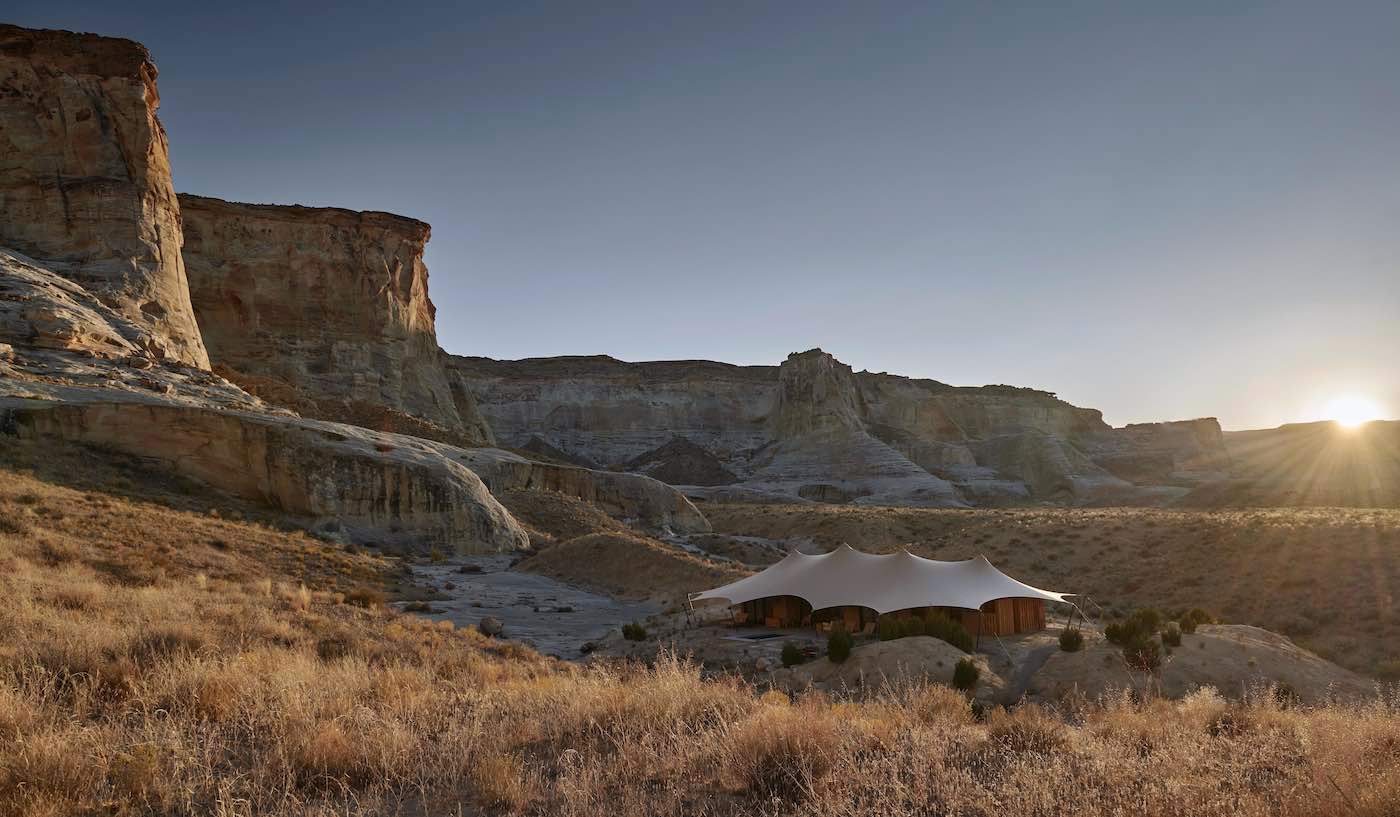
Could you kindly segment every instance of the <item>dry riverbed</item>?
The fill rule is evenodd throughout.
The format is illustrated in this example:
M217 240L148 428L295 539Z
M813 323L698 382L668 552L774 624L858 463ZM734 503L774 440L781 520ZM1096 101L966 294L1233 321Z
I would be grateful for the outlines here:
M505 627L501 637L526 644L543 653L566 659L581 659L585 643L598 641L631 620L642 620L660 611L660 605L648 602L628 602L580 589L545 576L510 570L510 556L459 557L445 562L413 565L414 582L435 591L428 610L413 610L433 620L450 620L456 625L479 625L484 618L493 617ZM412 604L403 602L395 605L401 609Z

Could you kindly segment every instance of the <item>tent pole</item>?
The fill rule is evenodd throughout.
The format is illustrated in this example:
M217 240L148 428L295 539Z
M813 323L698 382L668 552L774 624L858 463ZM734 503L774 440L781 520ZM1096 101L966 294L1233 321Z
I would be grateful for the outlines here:
M977 630L974 650L980 649L980 639L982 628L983 613L979 606L978 611Z

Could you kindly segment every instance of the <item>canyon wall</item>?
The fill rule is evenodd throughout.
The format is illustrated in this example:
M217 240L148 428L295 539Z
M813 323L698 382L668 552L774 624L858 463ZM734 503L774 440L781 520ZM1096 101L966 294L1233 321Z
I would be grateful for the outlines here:
M24 255L83 287L120 315L123 338L151 358L208 368L208 359L192 312L182 259L179 205L171 181L166 134L156 114L159 103L155 68L145 47L128 40L0 25L0 246Z
M179 198L184 219L185 257L193 303L212 362L228 376L272 402L285 404L307 415L441 438L464 445L490 444L492 437L469 394L451 387L436 338L435 317L423 255L431 230L424 222L387 213L311 207L243 204L181 193Z
M602 356L508 361L451 357L448 373L461 390L475 394L481 413L503 444L604 467L642 470L683 486L694 497L741 497L940 506L1029 504L1162 503L1180 496L1198 481L1217 477L1230 461L1214 419L1110 428L1097 410L1075 407L1044 391L1006 386L963 387L881 373L855 372L829 354L816 349L791 355L779 366L742 367L705 361L626 363Z

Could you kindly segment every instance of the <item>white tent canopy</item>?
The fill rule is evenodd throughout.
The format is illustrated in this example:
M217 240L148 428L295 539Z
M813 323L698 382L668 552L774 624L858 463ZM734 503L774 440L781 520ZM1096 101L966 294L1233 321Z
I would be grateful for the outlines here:
M906 550L884 555L867 554L844 545L826 554L810 555L793 551L781 561L752 576L692 596L692 600L719 599L735 605L762 598L778 596L795 596L809 603L814 610L840 606L858 606L870 608L881 614L911 608L933 606L978 610L988 601L1008 597L1035 598L1064 603L1068 594L1042 590L1013 579L994 567L984 556L953 562L932 560L913 555Z

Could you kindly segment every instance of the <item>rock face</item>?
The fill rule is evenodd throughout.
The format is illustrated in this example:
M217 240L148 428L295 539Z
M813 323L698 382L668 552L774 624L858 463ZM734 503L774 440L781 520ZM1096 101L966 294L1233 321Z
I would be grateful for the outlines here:
M561 358L506 361L452 357L448 372L461 389L475 394L482 414L505 445L551 451L604 467L642 470L681 486L695 498L736 497L931 506L1112 503L1149 504L1173 501L1200 480L1216 478L1229 461L1214 419L1110 428L1096 410L1075 407L1047 392L1007 386L968 388L880 373L858 372L816 348L790 356L781 366L740 367L702 361L626 363L609 358Z
M435 335L435 309L428 295L428 273L422 257L431 229L423 222L386 213L289 206L242 204L183 194L179 197L184 218L185 256L194 308L213 362L266 399L289 405L304 414L445 439L464 445L490 444L492 438L469 393L451 387ZM435 435L413 419L435 425L447 434Z
M685 496L668 485L643 475L586 469L578 467L533 461L506 451L482 448L462 451L459 459L481 477L491 491L528 490L553 492L582 499L601 508L608 513L644 528L660 532L689 534L710 532L711 528L707 520Z
M0 425L12 434L99 446L156 461L172 470L242 497L265 502L292 514L338 522L357 540L439 546L462 554L528 549L529 537L468 467L413 438L371 432L347 425L146 400L113 401L98 394L90 401L69 394L63 402L0 398Z
M132 41L59 31L31 30L0 24L0 245L29 257L85 289L120 316L119 331L126 342L156 357L207 369L208 359L194 319L181 256L180 210L171 182L166 136L157 114L156 70L145 48Z
M340 424L305 420L269 406L211 372L155 359L124 338L125 318L77 284L21 256L0 249L0 399L0 434L100 446L143 458L226 491L311 519L337 521L359 541L431 545L462 552L493 552L527 547L529 537L462 459L466 452L445 444Z

